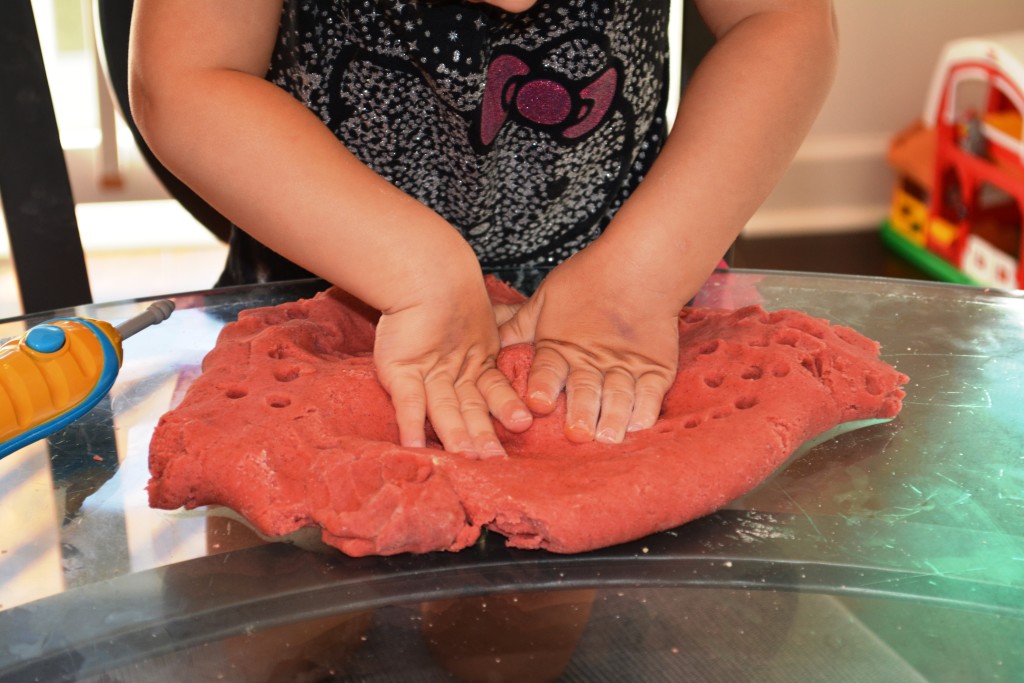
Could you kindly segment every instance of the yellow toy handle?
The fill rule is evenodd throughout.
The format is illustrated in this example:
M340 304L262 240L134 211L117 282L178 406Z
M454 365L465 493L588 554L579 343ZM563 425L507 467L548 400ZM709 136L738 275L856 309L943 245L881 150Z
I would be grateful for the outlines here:
M71 423L90 410L110 389L117 376L122 360L122 340L146 326L163 321L174 307L170 301L162 301L152 305L147 311L116 328L105 322L86 318L61 318L48 321L31 329L24 335L0 346L0 458Z

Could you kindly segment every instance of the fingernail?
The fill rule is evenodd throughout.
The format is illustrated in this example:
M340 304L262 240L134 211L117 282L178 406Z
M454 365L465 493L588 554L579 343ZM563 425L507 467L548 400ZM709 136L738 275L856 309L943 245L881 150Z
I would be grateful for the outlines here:
M637 432L643 429L649 429L654 426L654 420L639 420L636 422L631 422L629 427L626 428L626 431L631 432Z
M579 443L593 440L594 436L592 431L582 422L577 422L566 427L566 434L570 441Z
M483 455L487 457L494 457L505 456L506 452L500 442L494 441L489 441L483 445Z
M528 411L519 409L513 412L510 417L511 422L516 423L521 423L528 422L532 420L532 414Z
M528 396L527 401L531 408L540 411L548 411L552 408L553 400L543 392L537 391L532 393Z
M620 443L616 433L614 430L606 428L598 432L594 440L604 443L614 444L615 443Z

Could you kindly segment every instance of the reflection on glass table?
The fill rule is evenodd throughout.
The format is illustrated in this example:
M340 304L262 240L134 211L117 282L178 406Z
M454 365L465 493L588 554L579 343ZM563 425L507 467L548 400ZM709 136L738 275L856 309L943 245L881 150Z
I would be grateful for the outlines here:
M1024 677L1024 295L907 281L734 271L715 275L694 302L699 306L793 308L851 327L882 343L883 358L911 377L904 411L893 421L851 431L799 452L762 486L713 515L630 544L573 556L508 550L493 533L462 553L351 559L301 536L273 543L259 538L237 517L220 510L162 511L148 509L145 489L149 438L161 415L180 400L221 328L242 310L312 295L323 283L308 281L179 295L171 319L124 342L125 363L110 395L85 417L59 433L0 460L0 680L215 680L238 681L506 680L1013 681ZM147 301L85 307L72 313L117 322L144 310ZM23 334L38 318L0 322L1 338Z

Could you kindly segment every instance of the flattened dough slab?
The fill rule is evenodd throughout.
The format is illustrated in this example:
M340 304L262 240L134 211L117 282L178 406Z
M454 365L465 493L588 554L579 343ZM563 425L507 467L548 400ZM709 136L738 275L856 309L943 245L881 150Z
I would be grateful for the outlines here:
M371 359L375 314L334 288L309 299L245 312L225 328L181 404L162 417L151 442L149 496L152 507L168 509L216 504L236 510L265 535L282 535L307 526L320 527L324 541L352 556L461 549L475 542L484 527L506 536L511 546L574 553L634 540L708 514L755 487L804 442L844 422L893 417L900 411L906 377L879 359L879 345L852 330L794 311L684 309L679 316L680 344L679 373L654 428L629 434L622 445L573 444L563 437L564 396L554 414L540 418L522 435L498 429L509 457L477 460L439 448L401 448L390 399L377 380ZM504 348L497 363L522 395L532 356L531 345ZM520 294L491 280L492 299L506 303L522 300Z

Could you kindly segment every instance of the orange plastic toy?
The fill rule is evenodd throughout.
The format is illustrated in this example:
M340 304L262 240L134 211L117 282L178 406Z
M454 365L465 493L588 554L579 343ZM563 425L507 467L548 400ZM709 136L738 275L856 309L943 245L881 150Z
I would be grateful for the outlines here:
M889 163L897 173L890 214L881 231L890 247L932 275L948 281L1007 288L1024 288L1022 261L1022 220L1024 213L1024 138L1021 131L1024 108L1024 32L993 36L958 40L947 44L938 62L923 117L897 135L890 146Z
M105 322L84 318L57 318L32 328L24 336L10 340L0 347L0 458L71 423L90 410L110 389L117 376L122 360L122 341L141 329L166 319L173 309L171 301L160 301L152 305L141 315L131 319L116 328Z

